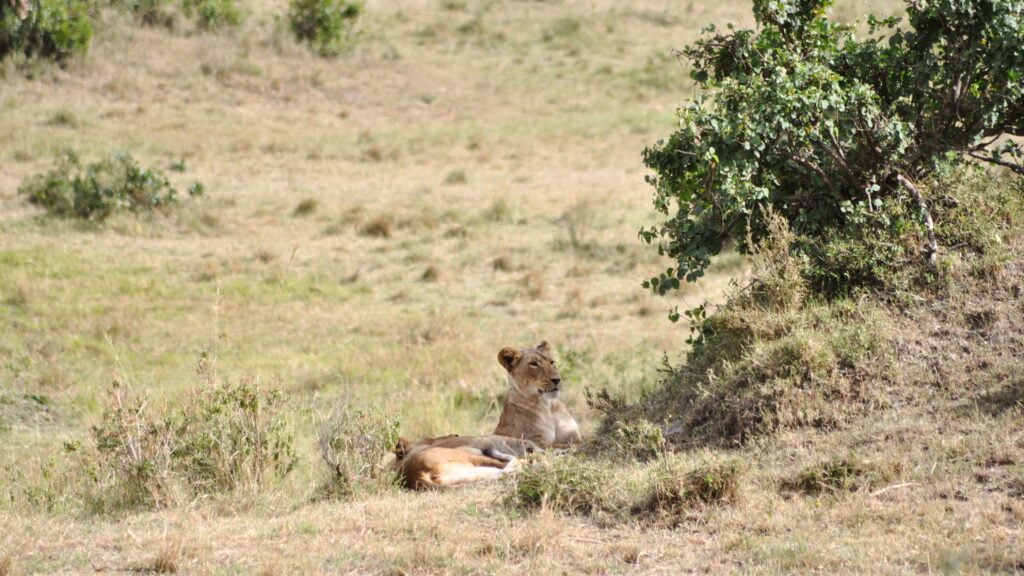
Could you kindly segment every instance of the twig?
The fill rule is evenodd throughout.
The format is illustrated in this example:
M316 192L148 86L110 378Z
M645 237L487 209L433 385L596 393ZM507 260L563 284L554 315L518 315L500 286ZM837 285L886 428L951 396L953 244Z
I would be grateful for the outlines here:
M901 174L897 174L897 179L900 184L911 193L918 205L924 218L928 236L928 245L925 251L928 257L928 261L932 266L936 266L936 257L938 248L934 230L934 224L926 203L917 188L906 178Z
M875 491L869 494L872 497L878 496L886 492L893 490L907 487L912 486L920 484L916 482L907 482L905 483L897 484L888 486Z
M1005 161L977 154L971 151L968 155L973 158L994 164L1005 167L1020 175L1024 175L1024 166L1010 162Z

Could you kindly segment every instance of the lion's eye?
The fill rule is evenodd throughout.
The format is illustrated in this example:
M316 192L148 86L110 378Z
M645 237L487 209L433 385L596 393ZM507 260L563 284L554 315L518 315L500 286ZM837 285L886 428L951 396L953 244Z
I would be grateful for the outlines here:
M539 364L536 362L534 361L530 363L530 367L537 368L539 368Z

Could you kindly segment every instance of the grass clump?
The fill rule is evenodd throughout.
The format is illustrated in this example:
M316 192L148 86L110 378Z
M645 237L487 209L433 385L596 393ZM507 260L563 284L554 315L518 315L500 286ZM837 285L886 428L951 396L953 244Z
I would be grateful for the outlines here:
M102 222L114 213L127 211L137 213L165 211L179 203L177 190L162 171L154 168L144 168L129 154L115 154L94 163L84 165L75 153L67 153L53 170L28 178L19 189L19 193L27 197L29 203L40 206L52 216ZM190 197L201 197L205 193L202 184L196 183L187 191Z
M607 390L602 390L596 394L587 389L586 397L587 405L603 415L602 422L589 445L592 452L609 456L616 461L631 460L646 462L664 456L667 446L663 431L660 427L641 416L634 416L624 401L612 397Z
M398 442L400 420L397 416L375 407L360 408L349 405L340 405L325 415L316 412L318 446L321 457L328 470L328 479L320 486L319 497L328 499L347 498L359 493L375 493L396 485L396 477L392 468L387 461Z
M740 480L742 476L742 469L736 461L709 462L690 469L684 469L677 461L666 460L652 468L650 483L647 496L639 501L633 508L633 514L640 517L677 524L683 520L710 507L736 504L740 498Z
M325 57L336 56L350 49L354 40L354 27L363 10L362 3L351 0L290 0L288 16L291 29L298 40L306 43L319 55Z
M607 492L610 480L607 468L598 462L573 455L562 455L555 457L544 457L531 460L515 474L511 490L505 502L515 509L529 511L548 509L570 514L589 514L607 510L613 505Z
M831 459L820 462L806 468L794 477L783 483L784 488L794 491L809 494L816 494L855 491L867 485L868 470L858 459L851 457Z
M783 490L810 495L819 495L861 491L879 485L893 482L898 477L902 466L892 463L884 465L865 461L855 455L851 454L846 456L825 458L808 466L793 476L782 481L781 486Z

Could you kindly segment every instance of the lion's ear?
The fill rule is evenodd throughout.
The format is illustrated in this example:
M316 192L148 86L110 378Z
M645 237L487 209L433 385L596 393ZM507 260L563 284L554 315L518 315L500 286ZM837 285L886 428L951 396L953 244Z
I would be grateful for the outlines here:
M536 346L537 350L543 353L547 354L550 350L549 343L545 340Z
M498 354L498 358L499 362L507 371L511 372L517 361L522 357L522 353L520 351L513 348L503 348Z

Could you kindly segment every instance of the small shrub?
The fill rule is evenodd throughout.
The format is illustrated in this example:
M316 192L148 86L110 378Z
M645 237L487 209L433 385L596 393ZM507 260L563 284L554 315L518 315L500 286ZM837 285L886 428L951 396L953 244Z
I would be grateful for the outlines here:
M360 235L378 238L389 238L392 236L394 225L392 218L386 215L381 215L371 220L361 227L359 231Z
M38 0L23 20L18 15L8 2L0 3L0 59L15 53L21 53L29 57L48 58L62 63L74 55L85 54L88 50L93 31L89 15L89 2L85 0Z
M176 469L184 478L193 493L221 493L245 489L255 492L261 489L271 477L282 478L292 471L297 461L294 449L294 433L285 415L285 400L280 390L263 388L256 379L244 378L234 384L209 379L210 385L194 395L177 420L174 456Z
M97 162L83 166L77 155L68 152L61 160L56 168L44 174L34 176L25 181L19 189L19 193L27 196L30 203L43 207L51 215L63 218L76 218L100 222L119 211L129 211L138 213L166 209L178 203L177 191L159 169L144 169L128 154L116 154ZM204 192L201 184L195 183L188 192L191 197L203 196Z
M169 413L155 413L150 403L129 385L116 380L110 392L109 403L103 414L101 422L91 429L95 448L93 477L96 485L86 495L96 510L144 507L164 507L174 501L174 460L176 448L176 425Z
M318 204L317 200L314 198L306 198L299 202L293 210L292 215L296 217L301 217L309 215L316 211Z
M243 21L243 14L236 4L234 0L183 0L182 9L186 17L192 18L194 16L197 24L200 29L213 31L225 28L236 27Z
M514 508L530 511L544 508L571 514L587 514L608 510L612 503L606 491L610 480L606 472L598 463L572 455L560 455L549 457L543 457L527 462L512 478L512 489L505 502Z
M364 7L361 2L350 0L290 0L288 17L292 31L298 40L306 43L321 56L328 57L336 56L350 48L354 37L353 29Z
M361 492L377 492L396 484L395 473L386 461L398 442L400 418L375 407L359 408L343 404L326 415L316 414L320 454L328 469L328 478L321 489L321 496L328 498L348 497Z
M468 181L465 171L460 169L450 171L445 177L444 182L447 185L459 185L464 184Z
M440 280L441 275L441 271L437 266L433 265L429 265L420 276L420 280L426 282L436 282Z
M741 469L736 462L708 463L684 472L678 462L666 461L653 468L652 478L647 497L633 508L634 515L677 523L686 517L709 507L734 504L739 500Z

